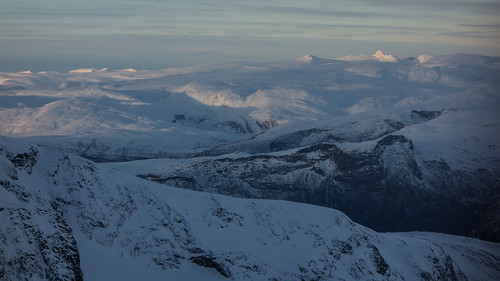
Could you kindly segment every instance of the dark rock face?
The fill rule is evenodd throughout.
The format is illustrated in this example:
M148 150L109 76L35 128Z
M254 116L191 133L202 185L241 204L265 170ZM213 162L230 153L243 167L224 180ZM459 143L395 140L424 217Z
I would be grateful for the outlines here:
M0 182L0 186L16 196L20 202L28 203L34 201L41 203L38 208L33 208L27 206L9 206L0 208L0 218L3 226L0 230L0 281L5 276L19 280L29 280L33 279L48 280L83 280L83 274L80 267L80 259L76 241L72 230L63 217L62 212L58 207L57 203L49 201L24 187L8 181L9 182ZM33 168L37 163L39 151L36 147L32 147L26 152L14 155L7 153L7 157L12 165L7 174L13 180L17 180L20 173L31 174Z
M194 263L201 266L210 268L214 268L218 272L225 277L230 278L232 277L231 273L228 270L224 265L217 261L217 259L209 255L201 255L203 256L199 256L191 257L190 260Z
M307 203L334 208L342 211L355 221L378 231L434 231L478 237L496 241L500 240L500 232L486 234L484 217L490 208L496 208L494 198L484 196L485 192L494 193L495 176L486 171L476 171L472 172L452 170L445 162L418 164L414 154L412 141L400 135L388 135L378 141L370 151L345 151L332 144L317 144L302 149L292 154L280 156L259 155L234 159L226 158L206 161L193 165L187 169L167 172L168 176L147 174L139 176L155 181L184 188L213 192L235 196L287 200ZM466 186L475 186L474 190Z
M0 280L4 276L14 277L18 280L38 279L43 280L83 280L83 275L80 266L80 260L77 245L71 229L66 223L59 212L52 208L31 210L23 208L3 208L0 212L0 219L6 223L4 228L0 230L0 248L5 250L0 255L0 266L2 270L0 274ZM11 251L16 251L13 256Z
M442 113L443 115L444 110L438 111L422 111L412 110L411 113L411 118L415 120L420 120L425 121L433 119L439 117Z
M215 127L221 130L226 131L232 132L240 134L247 134L254 133L253 129L245 119L241 119L244 121L241 123L234 121L227 121L216 123Z
M279 125L278 122L272 119L264 119L262 120L257 120L256 123L261 129L266 130L270 129Z
M230 120L218 122L213 122L213 116L208 115L198 116L186 116L186 114L175 114L172 123L179 123L191 126L198 127L205 127L237 134L251 134L255 133L254 129L246 118L242 116L235 120ZM262 129L261 125L257 122L256 124ZM267 122L262 125L264 128Z
M9 159L16 168L19 168L24 170L29 174L31 174L33 166L36 164L38 156L38 151L35 147L31 147L29 151L30 152L26 152L14 155L7 155Z
M376 267L376 271L381 275L385 275L390 276L389 269L390 271L390 267L385 260L377 247L373 245L369 245L368 247L372 248L373 251L371 255L372 261Z

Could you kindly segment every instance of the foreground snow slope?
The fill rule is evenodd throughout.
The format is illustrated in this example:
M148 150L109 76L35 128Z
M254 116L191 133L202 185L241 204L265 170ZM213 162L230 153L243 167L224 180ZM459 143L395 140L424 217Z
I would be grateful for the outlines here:
M473 239L433 233L378 233L353 222L337 210L290 202L234 198L173 188L157 184L108 168L98 166L94 163L76 156L61 154L49 149L23 144L17 140L2 138L0 149L0 279L5 280L138 280L149 280L165 278L188 280L299 280L498 280L500 276L500 245Z

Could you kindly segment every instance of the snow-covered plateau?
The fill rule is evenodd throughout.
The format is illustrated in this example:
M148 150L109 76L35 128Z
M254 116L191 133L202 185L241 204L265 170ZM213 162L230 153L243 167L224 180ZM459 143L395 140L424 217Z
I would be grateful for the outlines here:
M500 58L464 54L400 58L377 51L374 55L347 56L331 60L308 55L294 60L264 63L240 62L154 70L80 68L67 73L43 72L0 73L0 280L400 280L500 280Z

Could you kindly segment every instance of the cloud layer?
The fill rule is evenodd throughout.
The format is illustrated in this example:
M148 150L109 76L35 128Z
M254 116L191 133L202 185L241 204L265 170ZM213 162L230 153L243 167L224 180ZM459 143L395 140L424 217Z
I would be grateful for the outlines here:
M114 48L117 55L127 56L132 62L140 56L142 45L165 44L161 50L151 54L151 58L171 55L176 53L175 49L192 50L193 54L214 53L232 60L252 58L267 54L263 59L278 55L297 56L307 53L314 53L321 56L332 57L350 54L353 46L363 42L364 49L359 52L370 53L384 46L392 46L389 51L401 56L407 55L407 46L412 44L439 53L469 52L490 55L500 55L500 23L497 16L500 12L500 3L496 1L460 1L442 0L438 1L366 0L336 0L288 1L274 0L266 1L218 0L209 2L198 0L149 0L65 1L5 0L0 3L0 59L5 68L6 62L33 56L32 52L61 54L61 59L70 56L105 57ZM306 44L303 40L317 43L321 42L338 47L327 52L325 46ZM130 42L124 45L120 36L129 36ZM249 48L244 43L261 41ZM73 50L68 50L65 45L72 45ZM69 42L82 42L79 46ZM203 62L209 58L198 57ZM145 42L137 42L137 37ZM238 49L249 53L237 52ZM31 47L22 45L29 43Z

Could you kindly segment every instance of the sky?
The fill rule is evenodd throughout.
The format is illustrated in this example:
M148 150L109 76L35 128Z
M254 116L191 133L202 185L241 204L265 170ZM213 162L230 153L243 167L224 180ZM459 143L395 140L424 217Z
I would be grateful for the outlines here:
M459 53L472 53L500 57L500 0L494 0L276 0L211 0L0 0L0 71L50 70L59 71L87 67L119 69L123 68L154 69L233 61L270 61L291 59L309 54L326 58L333 58L347 55L372 54L380 49L386 53L402 57Z

